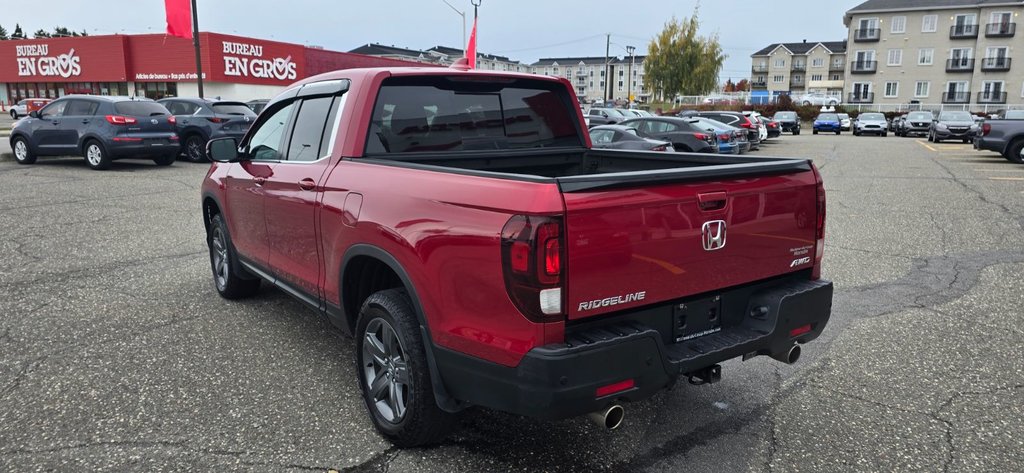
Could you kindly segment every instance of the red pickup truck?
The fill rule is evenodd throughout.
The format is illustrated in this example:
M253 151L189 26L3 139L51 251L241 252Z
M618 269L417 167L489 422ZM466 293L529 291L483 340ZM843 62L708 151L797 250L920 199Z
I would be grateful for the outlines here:
M817 169L806 159L757 158L592 149L571 84L566 79L519 74L435 68L345 69L300 81L271 101L239 143L230 137L209 142L207 152L214 161L202 185L202 207L216 289L229 300L252 295L265 280L310 306L356 338L355 373L376 429L400 447L436 442L453 426L454 413L473 405L539 418L555 419L591 413L609 428L621 423L624 402L643 400L683 379L697 385L719 380L723 360L767 354L785 362L796 362L801 345L818 337L830 317L833 284L820 278L826 198Z

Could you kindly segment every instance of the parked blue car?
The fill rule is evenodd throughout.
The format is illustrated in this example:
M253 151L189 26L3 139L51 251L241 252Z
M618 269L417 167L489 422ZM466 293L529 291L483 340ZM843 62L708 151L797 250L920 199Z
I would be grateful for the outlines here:
M33 164L39 156L57 156L82 155L89 167L96 170L107 169L114 159L150 159L160 166L173 165L181 147L175 129L175 119L164 106L147 98L85 95L69 95L53 101L40 110L31 112L29 117L16 122L11 132L10 140L17 164Z
M837 135L841 135L841 121L837 113L820 113L813 123L813 134L817 135L819 131L826 132L833 132Z

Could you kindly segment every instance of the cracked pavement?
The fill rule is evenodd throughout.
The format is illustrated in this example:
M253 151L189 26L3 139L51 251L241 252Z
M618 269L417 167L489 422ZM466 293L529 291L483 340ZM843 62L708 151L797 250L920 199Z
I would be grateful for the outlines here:
M198 185L207 167L184 162L162 169L145 162L118 161L109 172L90 172L80 158L46 159L31 167L0 160L0 394L0 471L117 471L158 470L420 472L544 471L751 472L842 471L1022 471L1024 465L1024 294L1015 287L1024 276L1024 180L994 180L989 177L1024 177L1024 169L995 155L952 144L923 146L920 139L802 135L763 146L761 154L815 158L825 178L829 205L824 275L837 283L832 318L822 337L805 347L800 363L786 366L765 357L724 363L722 382L701 388L682 384L643 403L628 406L624 427L604 432L582 418L545 422L472 408L461 417L461 428L443 444L429 449L396 450L372 431L352 374L353 343L307 309L273 288L248 301L228 303L212 289L198 206Z

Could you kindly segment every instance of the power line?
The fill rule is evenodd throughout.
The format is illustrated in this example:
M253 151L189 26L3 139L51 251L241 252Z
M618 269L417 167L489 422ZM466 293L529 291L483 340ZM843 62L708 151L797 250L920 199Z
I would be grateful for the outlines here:
M582 42L599 38L600 37L605 35L599 34L573 40L545 45L526 48L494 51L494 53L507 53L528 51L537 50Z

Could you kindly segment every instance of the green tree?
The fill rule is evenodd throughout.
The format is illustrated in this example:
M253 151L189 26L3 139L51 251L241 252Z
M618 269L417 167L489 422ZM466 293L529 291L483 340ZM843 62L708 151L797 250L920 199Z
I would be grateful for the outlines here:
M65 27L59 26L54 28L52 37L66 37L77 36L72 31Z
M26 39L25 35L19 23L18 25L17 22L14 30L10 37L12 39L18 40L25 39Z
M33 35L34 38L50 38L51 34L43 29L38 29Z
M719 73L726 57L719 42L717 34L709 36L699 36L698 6L691 17L678 20L674 17L666 23L664 28L651 42L648 48L648 54L644 61L645 74L644 79L646 89L658 91L662 97L671 99L678 95L702 95L714 90L718 83Z
M7 40L9 39L7 30L4 27L0 26L0 40Z

